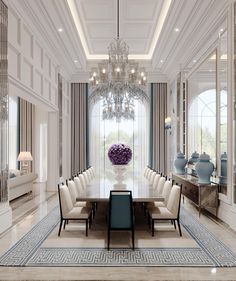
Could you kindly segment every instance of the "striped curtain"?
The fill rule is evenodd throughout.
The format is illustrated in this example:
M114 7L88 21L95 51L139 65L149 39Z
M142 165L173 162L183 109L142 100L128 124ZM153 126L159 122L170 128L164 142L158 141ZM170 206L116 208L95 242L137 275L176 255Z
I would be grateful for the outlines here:
M20 124L19 129L20 143L19 148L20 146L20 151L27 151L31 152L32 157L34 158L34 122L35 108L33 104L21 98L19 98L19 119ZM32 171L32 163L34 162L30 162L30 171Z
M88 157L88 150L89 146L88 141L88 83L71 83L71 126L72 124L71 133L71 170L73 175L87 168L89 160Z
M167 83L151 83L151 90L150 113L150 149L149 164L151 167L164 174L166 174L167 170L167 158L166 160L167 154L167 138L165 130L165 121L167 110Z

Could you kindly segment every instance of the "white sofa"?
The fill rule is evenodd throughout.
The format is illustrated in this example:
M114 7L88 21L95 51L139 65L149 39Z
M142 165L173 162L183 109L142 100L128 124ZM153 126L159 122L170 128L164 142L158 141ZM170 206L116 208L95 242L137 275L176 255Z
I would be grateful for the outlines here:
M36 179L38 175L34 173L28 173L30 174L21 175L11 178L8 179L8 185L9 197L9 201L13 200L14 199L25 194L33 191L33 183L35 179Z

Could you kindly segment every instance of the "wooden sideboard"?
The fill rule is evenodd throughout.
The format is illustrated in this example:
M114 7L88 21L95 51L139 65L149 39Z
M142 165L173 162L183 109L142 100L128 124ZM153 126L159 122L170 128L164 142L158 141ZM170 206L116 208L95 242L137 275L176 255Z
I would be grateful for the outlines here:
M217 216L218 204L218 184L216 184L212 183L208 185L204 185L198 184L198 178L190 175L180 175L174 174L173 173L172 178L174 184L182 185L182 194L192 201L198 208L199 210L199 217L203 208L204 209L205 209L216 216Z

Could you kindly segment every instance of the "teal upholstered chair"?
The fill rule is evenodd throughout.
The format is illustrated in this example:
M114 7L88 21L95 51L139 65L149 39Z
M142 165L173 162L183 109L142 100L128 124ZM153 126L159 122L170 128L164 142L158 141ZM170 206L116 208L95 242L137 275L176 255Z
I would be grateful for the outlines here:
M132 247L134 250L134 224L133 207L132 192L128 190L112 190L114 191L110 191L109 206L108 227L108 249L109 251L110 241L110 232L113 231L120 231L124 230L125 231L130 230L132 233Z

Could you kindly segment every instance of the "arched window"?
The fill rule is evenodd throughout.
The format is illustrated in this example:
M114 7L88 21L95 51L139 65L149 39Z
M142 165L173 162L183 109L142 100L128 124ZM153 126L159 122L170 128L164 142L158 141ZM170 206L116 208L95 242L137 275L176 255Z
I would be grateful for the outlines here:
M189 153L196 151L200 153L207 152L205 153L209 154L215 165L216 163L216 89L210 89L201 93L194 98L189 109L189 136L191 136L189 139Z
M96 170L100 172L101 175L106 175L106 177L114 177L113 173L113 169L107 155L110 146L115 143L124 143L130 146L133 154L131 162L129 164L129 173L133 173L137 176L147 163L147 141L148 131L147 115L148 117L146 106L138 101L135 100L135 120L128 120L122 119L119 123L114 120L103 120L102 116L103 106L102 100L90 108L90 164L96 167Z

